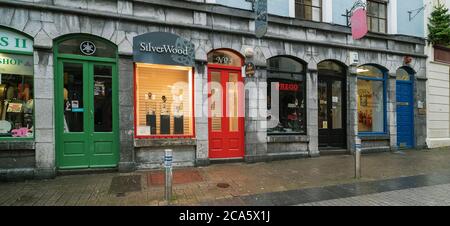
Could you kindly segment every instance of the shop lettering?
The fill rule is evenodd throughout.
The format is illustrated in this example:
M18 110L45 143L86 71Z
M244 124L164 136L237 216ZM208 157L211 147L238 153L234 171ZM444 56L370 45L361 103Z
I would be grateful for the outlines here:
M23 64L23 61L21 59L5 58L0 58L0 65L15 65L19 66Z
M145 43L141 42L140 45L140 51L153 52L160 53L160 54L164 53L175 54L181 55L188 56L188 47L184 48L186 49L176 48L175 46L165 45L157 47L158 46L152 46L152 43Z
M299 90L299 86L296 84L295 84L279 83L278 88L278 90L285 91L297 91Z
M25 39L15 38L15 39L14 43L16 48L21 48L26 49L27 47L27 40ZM10 41L8 37L0 37L0 46L3 47L8 47L10 45Z

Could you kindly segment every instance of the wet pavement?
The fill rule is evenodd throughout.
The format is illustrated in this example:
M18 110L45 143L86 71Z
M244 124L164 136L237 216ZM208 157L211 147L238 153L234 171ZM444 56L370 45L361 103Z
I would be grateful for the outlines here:
M450 184L450 149L440 149L436 150L410 150L397 153L388 153L368 154L362 156L362 180L354 180L354 160L352 155L323 156L318 158L289 160L250 164L242 163L221 164L204 167L178 169L174 170L174 185L172 205L294 205L364 196L387 192ZM134 205L168 205L164 200L163 171L138 171L131 173L109 173L82 175L60 176L51 180L35 180L20 182L0 182L0 205Z
M277 206L296 205L314 203L310 205L325 205L329 202L321 202L322 201L347 198L394 191L414 189L424 187L440 185L447 185L450 192L450 173L448 174L437 174L423 175L404 177L375 181L365 182L361 182L331 186L293 190L252 195L227 199L218 200L211 202L202 203L202 205L213 206L232 206L237 205L260 206ZM450 203L450 194L448 194L448 198L445 203ZM338 206L340 202L330 202ZM422 201L420 197L416 197L417 201ZM445 197L435 197L442 200ZM358 199L355 199L355 205ZM431 190L431 195L434 193ZM396 201L394 198L392 201Z

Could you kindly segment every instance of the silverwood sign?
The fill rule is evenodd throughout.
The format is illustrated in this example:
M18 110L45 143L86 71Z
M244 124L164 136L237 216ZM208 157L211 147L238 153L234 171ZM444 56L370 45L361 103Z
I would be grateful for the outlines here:
M190 66L194 66L195 54L195 45L189 41L174 34L162 32L152 32L134 37L133 42L133 54L135 62L170 65Z

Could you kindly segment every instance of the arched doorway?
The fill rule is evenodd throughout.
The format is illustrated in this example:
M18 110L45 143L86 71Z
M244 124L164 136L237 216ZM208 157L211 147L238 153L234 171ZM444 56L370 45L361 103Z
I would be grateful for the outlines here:
M324 149L342 149L346 148L346 108L347 104L346 97L346 70L345 66L337 62L330 60L326 60L318 64L318 112L319 144L319 148Z
M226 49L218 49L208 53L208 113L209 149L209 159L216 159L243 158L245 153L244 148L244 103L242 69L244 61L242 56L234 51Z
M56 164L58 169L72 169L89 168L116 167L119 159L118 106L117 56L117 47L109 41L89 35L78 34L65 36L56 40L54 44L55 74L55 105L56 147Z
M414 82L413 76L414 74L413 70L407 67L402 67L397 70L396 75L396 100L397 106L396 110L397 116L397 146L400 148L410 148L414 147L414 99L413 90Z

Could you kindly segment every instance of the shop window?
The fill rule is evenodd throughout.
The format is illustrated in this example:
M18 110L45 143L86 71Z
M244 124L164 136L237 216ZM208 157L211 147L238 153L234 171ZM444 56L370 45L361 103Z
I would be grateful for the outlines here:
M1 40L0 45L0 139L7 138L34 138L34 94L33 61L32 48L33 44L31 39L12 31L0 28L0 36Z
M387 2L383 0L368 0L367 3L367 18L368 30L374 32L387 33Z
M191 67L147 64L136 63L136 121L136 137L189 137L193 136L193 82L192 80L193 74Z
M305 66L298 61L288 57L276 57L268 60L268 83L267 87L268 101L268 120L275 123L269 123L268 134L306 134L306 96L305 73ZM278 92L277 96L274 92Z
M318 21L318 22L322 21L322 0L295 0L295 8L296 18L301 19L307 20Z
M386 112L385 105L386 100L385 87L385 73L380 69L374 66L364 65L357 68L358 78L357 86L358 88L358 131L364 133L385 133L385 116Z

